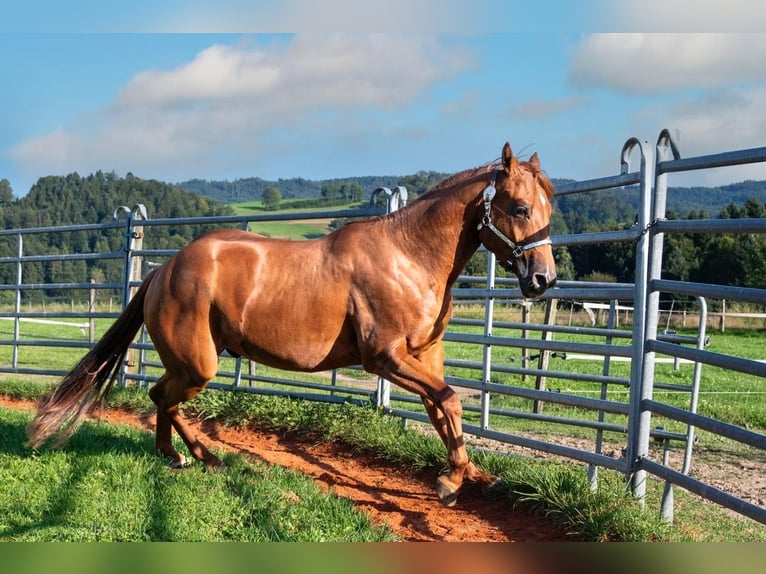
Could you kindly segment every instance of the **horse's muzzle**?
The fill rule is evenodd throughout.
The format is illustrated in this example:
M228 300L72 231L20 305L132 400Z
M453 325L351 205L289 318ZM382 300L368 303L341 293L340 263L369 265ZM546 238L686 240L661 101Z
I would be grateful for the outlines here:
M520 282L520 288L525 297L530 298L539 297L549 288L554 286L557 280L555 274L551 279L548 275L548 273L534 273Z
M519 260L499 260L499 265L509 272L516 274L519 279L520 288L525 298L535 298L540 296L549 288L553 287L557 281L557 277L554 271L546 268L544 272L532 271L523 276L520 275L526 270L524 265L519 265Z

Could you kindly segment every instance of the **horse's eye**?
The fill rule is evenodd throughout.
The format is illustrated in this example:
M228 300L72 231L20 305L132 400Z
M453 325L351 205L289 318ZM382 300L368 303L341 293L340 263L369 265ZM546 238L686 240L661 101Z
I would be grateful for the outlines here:
M518 205L513 208L512 212L515 217L526 218L529 216L529 211L528 206Z

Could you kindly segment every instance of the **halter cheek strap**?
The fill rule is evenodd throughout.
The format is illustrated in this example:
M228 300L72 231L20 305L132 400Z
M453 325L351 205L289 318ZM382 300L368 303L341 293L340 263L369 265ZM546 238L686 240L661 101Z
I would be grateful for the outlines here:
M512 256L516 259L520 258L525 251L544 245L552 244L550 237L524 245L520 245L514 242L509 238L492 223L490 213L491 207L491 203L496 194L495 184L498 171L496 168L493 172L491 181L483 191L483 197L485 213L477 227L479 231L485 227L497 236L502 241L512 249Z

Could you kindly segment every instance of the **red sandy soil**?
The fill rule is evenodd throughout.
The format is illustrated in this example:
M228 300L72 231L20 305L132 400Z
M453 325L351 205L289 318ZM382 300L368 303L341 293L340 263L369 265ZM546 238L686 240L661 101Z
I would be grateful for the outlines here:
M319 486L351 501L377 524L386 526L406 541L507 542L528 542L576 540L561 527L553 524L543 516L513 504L509 499L483 496L478 487L466 483L455 507L446 509L437 499L434 488L437 471L409 472L365 454L354 453L346 446L335 443L313 443L293 434L281 435L250 428L232 428L213 421L201 422L195 419L188 419L200 439L212 450L236 452L297 471L313 478ZM112 424L127 424L153 432L155 416L108 408L100 418ZM33 402L14 400L0 395L0 407L34 410Z

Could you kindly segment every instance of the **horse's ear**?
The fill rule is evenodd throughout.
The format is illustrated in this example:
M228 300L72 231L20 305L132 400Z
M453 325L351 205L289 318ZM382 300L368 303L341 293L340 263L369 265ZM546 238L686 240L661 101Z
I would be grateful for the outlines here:
M510 144L506 142L502 150L502 163L505 170L510 174L512 170L518 166L518 162L517 158L513 156Z
M540 170L540 162L537 153L538 152L534 152L530 158L529 161L530 165L536 170Z

